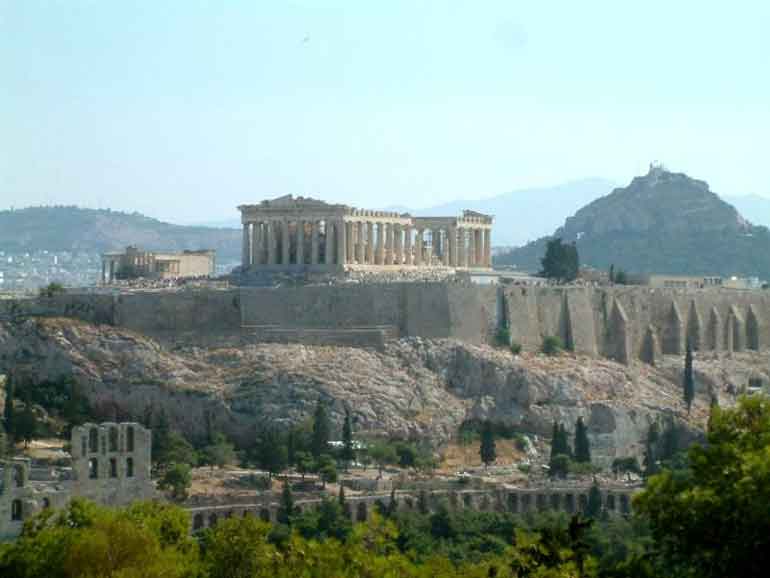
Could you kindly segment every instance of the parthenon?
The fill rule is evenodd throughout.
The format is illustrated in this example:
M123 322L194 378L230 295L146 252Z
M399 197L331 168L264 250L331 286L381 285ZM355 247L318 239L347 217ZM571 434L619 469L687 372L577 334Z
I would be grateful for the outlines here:
M408 267L438 267L472 269L491 267L491 242L492 216L466 210L460 217L414 217L405 213L359 209L341 204L331 204L313 199L289 195L272 200L238 207L241 212L243 229L242 269L246 271L306 269L323 271L365 267L403 268Z

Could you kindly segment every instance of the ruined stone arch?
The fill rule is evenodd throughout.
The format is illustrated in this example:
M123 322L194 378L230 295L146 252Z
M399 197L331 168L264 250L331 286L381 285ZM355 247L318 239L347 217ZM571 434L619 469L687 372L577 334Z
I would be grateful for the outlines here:
M745 324L743 319L735 307L731 306L728 313L727 321L725 325L725 338L726 350L729 352L737 351L735 352L743 351L745 344L744 336L745 334Z
M203 528L204 522L203 516L201 513L197 513L193 518L193 531L195 531L199 530Z
M650 365L655 366L660 353L660 345L655 328L651 325L649 325L644 335L640 352L640 359L644 362Z
M760 347L760 321L752 304L750 305L746 317L746 347L752 350L759 351Z
M367 505L364 501L357 503L356 516L356 520L359 522L366 522L368 515L367 509Z
M98 429L95 427L91 427L89 430L89 452L94 453L98 452Z
M681 313L676 302L672 301L671 306L665 319L663 325L661 344L663 354L681 355L683 352L683 323Z
M11 503L11 521L23 521L23 507L21 499L14 499Z
M715 351L718 351L722 349L721 345L722 333L722 322L721 317L716 307L712 307L709 315L708 334L708 344L709 348Z
M702 333L702 323L701 318L696 306L695 300L691 300L688 314L687 327L687 340L694 352L695 351L701 350L703 346Z

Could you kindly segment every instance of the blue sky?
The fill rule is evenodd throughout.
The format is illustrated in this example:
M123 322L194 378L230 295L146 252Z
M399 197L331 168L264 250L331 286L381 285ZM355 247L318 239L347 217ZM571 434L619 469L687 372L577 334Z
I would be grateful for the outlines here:
M768 139L770 129L770 2L477 1L473 2L387 1L313 2L77 1L0 0L0 207L61 203L134 210L181 222L233 218L237 204L293 192L368 207L392 205L427 206L459 198L476 198L597 175L624 184L655 160L709 182L716 193L770 195Z

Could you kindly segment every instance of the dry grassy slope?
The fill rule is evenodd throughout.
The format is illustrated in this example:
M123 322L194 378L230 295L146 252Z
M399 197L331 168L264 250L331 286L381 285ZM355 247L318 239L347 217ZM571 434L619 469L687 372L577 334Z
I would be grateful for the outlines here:
M680 398L681 358L666 358L658 369L639 364L626 367L610 361L569 355L551 358L531 354L515 357L504 351L447 340L406 339L390 343L383 351L340 347L264 344L235 348L166 350L152 340L124 330L61 319L34 319L15 325L0 325L0 372L14 364L36 381L74 373L92 400L103 406L115 405L121 412L138 417L162 407L178 426L191 435L203 435L207 419L233 436L245 440L266 423L296 421L309 417L319 397L331 402L333 417L340 424L346 406L355 414L358 429L407 436L428 436L439 441L452 437L462 420L473 417L501 420L531 432L548 435L554 418L572 425L580 414L588 420L596 457L606 463L616 456L639 452L649 420L661 414L676 414L697 426L706 420L711 387L719 391L722 403L730 403L749 376L765 370L765 359L758 353L740 353L729 359L712 355L695 358L700 387L692 415L687 417Z

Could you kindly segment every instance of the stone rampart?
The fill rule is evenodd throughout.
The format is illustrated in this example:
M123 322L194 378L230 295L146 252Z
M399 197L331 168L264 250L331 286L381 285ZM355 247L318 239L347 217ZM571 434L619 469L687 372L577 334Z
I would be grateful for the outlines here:
M500 326L507 323L512 341L533 352L540 348L544 335L560 336L567 347L580 354L605 356L624 363L639 359L652 364L662 354L682 355L688 339L695 350L732 351L767 348L770 341L770 294L763 291L658 289L626 286L609 288L578 287L482 286L456 283L428 282L285 287L248 287L224 290L207 289L173 292L152 291L115 294L69 293L48 298L0 301L0 319L31 316L62 316L127 328L169 344L222 345L264 341L378 346L388 339L401 337L452 338L478 344L492 342Z

